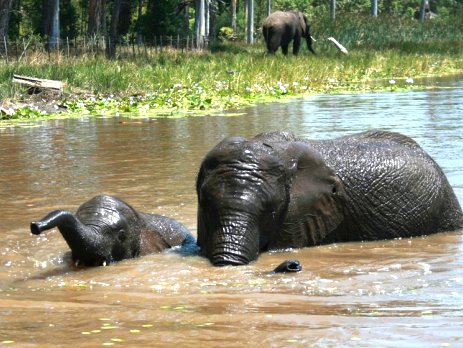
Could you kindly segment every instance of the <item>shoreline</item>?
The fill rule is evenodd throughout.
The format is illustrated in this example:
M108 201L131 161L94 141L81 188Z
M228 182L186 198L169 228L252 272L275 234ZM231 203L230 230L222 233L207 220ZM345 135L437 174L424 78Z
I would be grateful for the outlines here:
M326 94L351 94L412 91L433 88L439 88L439 86L420 83L420 81L463 76L463 71L453 71L446 74L421 76L415 79L411 77L404 77L393 79L382 79L367 81L361 83L351 82L348 88L343 88L342 82L336 81L331 81L320 91L312 91L308 93L286 93L275 96L264 96L252 98L248 98L238 95L230 96L228 102L231 102L231 106L222 108L185 109L177 108L149 108L140 103L138 111L127 111L114 105L122 105L127 99L136 98L132 96L89 96L83 98L77 94L72 95L68 93L63 95L45 92L30 96L28 100L9 100L0 104L0 111L4 116L6 112L14 113L17 118L7 119L0 118L0 128L39 121L86 117L113 117L140 118L175 118L201 116L212 116L223 113L262 103L289 102L293 98L302 98ZM111 99L112 106L93 111L86 110L70 111L66 105L71 100L77 103L96 103ZM352 87L356 84L358 88ZM145 96L135 96L138 98Z

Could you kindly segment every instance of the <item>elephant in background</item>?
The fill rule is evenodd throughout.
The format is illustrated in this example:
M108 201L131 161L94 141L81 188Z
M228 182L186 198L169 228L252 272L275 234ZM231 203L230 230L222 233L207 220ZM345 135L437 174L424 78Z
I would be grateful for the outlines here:
M244 265L256 259L261 251L306 247L337 242L378 240L417 236L463 228L463 213L455 195L441 168L414 140L398 133L379 131L369 131L332 140L303 140L287 132L263 133L249 140L242 137L230 137L223 140L206 155L201 165L197 180L198 213L197 240L201 255L208 258L215 266L232 265Z
M105 265L113 262L161 251L179 245L181 251L193 253L197 251L196 240L182 224L175 220L161 215L138 212L128 204L116 197L105 195L99 195L82 204L75 214L64 210L58 210L51 212L42 219L31 223L30 228L33 234L38 235L44 231L57 227L72 251L72 257L75 262L90 266Z
M298 55L301 43L301 38L305 38L307 43L308 48L314 55L315 52L312 46L312 39L310 31L310 26L306 17L303 13L296 11L292 11L286 12L278 11L269 15L265 20L263 26L263 33L267 47L268 54L275 54L275 53L281 45L283 54L287 56L289 43L293 40L293 54Z

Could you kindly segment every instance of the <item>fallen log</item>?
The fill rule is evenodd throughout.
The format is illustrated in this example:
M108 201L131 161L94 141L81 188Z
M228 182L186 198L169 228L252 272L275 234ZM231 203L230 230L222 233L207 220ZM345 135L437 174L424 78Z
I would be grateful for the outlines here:
M63 81L42 79L33 77L23 76L14 74L13 77L13 82L33 87L33 88L44 89L49 89L56 90L61 92L63 89L64 85Z

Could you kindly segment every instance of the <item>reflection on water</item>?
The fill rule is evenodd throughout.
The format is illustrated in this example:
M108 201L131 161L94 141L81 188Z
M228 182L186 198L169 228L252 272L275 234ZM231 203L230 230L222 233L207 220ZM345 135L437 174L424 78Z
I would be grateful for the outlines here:
M194 190L196 172L204 153L225 136L235 134L250 136L263 131L286 129L308 138L330 138L372 128L398 131L413 137L431 154L444 169L461 202L463 198L463 124L463 83L462 79L442 82L445 88L420 92L355 95L319 96L282 103L262 105L244 110L243 116L145 120L111 118L64 120L39 123L39 127L0 129L0 230L4 237L0 242L0 346L65 346L69 344L87 347L106 345L125 346L167 347L172 345L211 347L261 346L268 347L296 346L415 347L463 346L463 240L461 231L413 239L363 243L349 243L275 253L263 254L255 264L242 267L212 268L207 260L197 257L183 257L170 252L125 261L103 268L77 269L69 261L68 247L56 229L37 237L29 234L28 223L57 208L73 210L91 197L102 192L118 196L142 211L158 213L174 217L196 232L196 198ZM298 258L303 266L303 272L287 275L268 272L287 258Z

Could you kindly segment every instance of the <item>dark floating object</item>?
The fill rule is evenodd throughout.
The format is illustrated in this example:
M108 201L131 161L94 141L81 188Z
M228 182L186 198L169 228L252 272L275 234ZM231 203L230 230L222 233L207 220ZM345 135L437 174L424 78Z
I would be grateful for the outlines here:
M302 270L302 266L300 262L297 260L286 260L274 269L274 273L284 273L295 272L299 272Z

